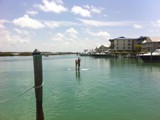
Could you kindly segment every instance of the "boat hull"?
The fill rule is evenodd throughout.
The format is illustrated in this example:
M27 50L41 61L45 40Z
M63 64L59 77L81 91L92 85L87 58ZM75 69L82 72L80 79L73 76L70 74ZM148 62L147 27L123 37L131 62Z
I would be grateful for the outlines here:
M106 57L104 58L109 57L114 57L110 54L92 54L93 57Z
M160 55L153 56L147 55L149 56L145 56L141 55L143 56L138 56L145 62L160 62Z

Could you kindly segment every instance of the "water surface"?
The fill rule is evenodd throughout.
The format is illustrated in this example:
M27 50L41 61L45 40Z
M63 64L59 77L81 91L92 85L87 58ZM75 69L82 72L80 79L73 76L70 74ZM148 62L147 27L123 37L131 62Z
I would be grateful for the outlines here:
M132 59L99 58L89 57L81 57L81 70L76 72L74 62L77 56L73 55L64 55L60 56L55 56L43 57L43 78L44 82L43 91L43 106L45 118L47 120L117 120L160 120L160 74L160 64L143 63ZM32 57L0 57L0 101L9 99L18 95L34 85L33 64ZM4 103L0 103L0 120L35 120L35 103L34 88L29 91L22 96L14 100Z

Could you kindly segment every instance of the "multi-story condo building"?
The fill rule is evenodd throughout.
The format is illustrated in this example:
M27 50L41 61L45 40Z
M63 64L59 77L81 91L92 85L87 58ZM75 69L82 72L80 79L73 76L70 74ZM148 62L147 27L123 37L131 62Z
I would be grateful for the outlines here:
M160 37L147 37L147 39L142 42L142 50L145 52L151 52L155 50L156 49L160 49Z
M138 38L126 38L122 36L123 37L114 38L116 39L111 39L109 40L111 43L110 47L113 52L124 52L122 51L132 52L136 51L135 45L138 44L140 44L147 38L142 36Z

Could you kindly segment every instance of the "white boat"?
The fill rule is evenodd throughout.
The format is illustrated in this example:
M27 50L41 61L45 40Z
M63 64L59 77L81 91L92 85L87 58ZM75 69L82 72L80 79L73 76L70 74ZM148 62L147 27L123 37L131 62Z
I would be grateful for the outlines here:
M145 62L160 62L160 49L156 49L155 51L144 54L138 55L138 57L139 57Z

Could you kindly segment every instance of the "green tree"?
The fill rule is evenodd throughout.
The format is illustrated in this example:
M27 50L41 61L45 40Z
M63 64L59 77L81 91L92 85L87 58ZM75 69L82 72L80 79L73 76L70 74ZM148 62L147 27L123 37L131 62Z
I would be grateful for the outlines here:
M138 44L135 44L134 49L135 47L135 51L139 53L140 51L141 53L142 45Z
M111 49L115 49L113 48L115 47L114 44L112 44L108 47Z

